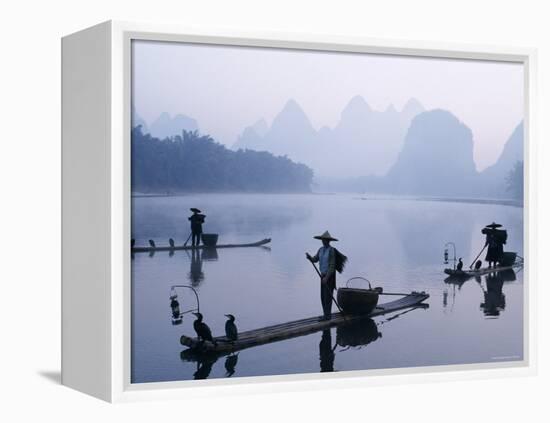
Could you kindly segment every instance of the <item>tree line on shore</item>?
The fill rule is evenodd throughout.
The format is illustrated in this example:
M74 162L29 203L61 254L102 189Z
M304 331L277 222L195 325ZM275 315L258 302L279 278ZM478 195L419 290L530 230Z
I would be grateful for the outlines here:
M306 165L294 162L285 156L276 156L270 153L248 150L233 151L216 142L209 135L200 135L197 131L191 132L183 131L181 135L159 139L143 133L140 124L131 130L132 192L293 192L310 192L314 172Z

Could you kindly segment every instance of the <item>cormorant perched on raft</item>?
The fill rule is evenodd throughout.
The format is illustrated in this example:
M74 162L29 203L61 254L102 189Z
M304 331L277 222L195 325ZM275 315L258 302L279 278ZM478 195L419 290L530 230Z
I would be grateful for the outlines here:
M217 344L212 337L212 333L210 329L207 324L203 322L203 315L199 312L193 314L198 318L194 321L193 326L199 340L200 341L210 341L215 345Z
M131 248L133 249L135 245L135 239L132 238L131 241Z
M149 245L153 248L156 248L155 242L154 241L150 239L151 240L148 240Z
M171 237L169 240L169 244L171 248L174 248L175 247L175 243L173 239Z
M228 319L225 324L225 328L226 336L230 341L234 341L238 339L238 331L237 327L235 323L235 317L231 314L227 314L225 315Z
M482 261L481 260L477 260L477 263L476 261L474 268L476 269L474 270L478 270L480 269L482 265Z
M463 267L462 257L461 259L460 257L456 268L457 271L462 271Z

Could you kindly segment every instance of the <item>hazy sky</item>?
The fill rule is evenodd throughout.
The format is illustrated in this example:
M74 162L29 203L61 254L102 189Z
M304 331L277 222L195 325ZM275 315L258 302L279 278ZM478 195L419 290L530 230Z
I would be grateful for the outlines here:
M474 157L479 171L495 162L506 140L523 117L523 66L519 64L325 52L311 52L294 50L197 45L176 43L133 41L133 100L137 113L149 124L163 112L186 115L197 120L201 133L210 135L219 142L232 145L244 128L263 118L270 123L291 97L298 102L317 129L323 126L333 127L339 120L342 111L352 97L361 94L373 109L384 110L392 103L399 111L409 98L415 97L426 109L441 108L451 111L474 132Z

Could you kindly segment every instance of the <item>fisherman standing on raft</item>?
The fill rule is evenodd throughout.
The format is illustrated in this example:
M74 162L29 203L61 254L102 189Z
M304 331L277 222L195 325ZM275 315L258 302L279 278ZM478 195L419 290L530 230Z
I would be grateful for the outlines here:
M189 209L194 213L188 219L191 223L192 246L199 246L201 238L202 230L202 225L205 220L205 215L201 214L201 210L194 208Z
M502 227L502 225L493 222L492 224L488 225L481 230L482 234L486 235L486 240L485 244L487 247L487 253L485 259L488 263L488 267L491 268L491 267L496 268L498 263L502 260L504 249L503 247L506 242L507 238L507 234L506 230L502 230L496 229Z
M336 249L330 245L330 241L339 241L332 237L327 230L321 235L313 237L322 241L323 245L313 257L308 253L306 253L307 259L314 263L319 262L319 269L321 276L321 301L324 315L322 320L327 320L331 319L332 309L333 293L336 286L336 271L342 272L347 258Z

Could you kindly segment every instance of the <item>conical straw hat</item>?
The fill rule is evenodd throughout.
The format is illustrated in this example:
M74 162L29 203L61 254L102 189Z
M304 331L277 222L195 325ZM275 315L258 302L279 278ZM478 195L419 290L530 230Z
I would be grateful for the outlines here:
M338 241L338 239L332 237L328 231L325 231L322 235L314 236L315 239L317 239L321 240L326 239L332 241Z

